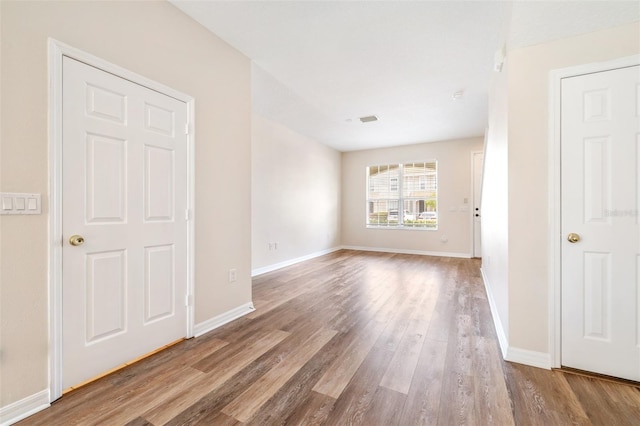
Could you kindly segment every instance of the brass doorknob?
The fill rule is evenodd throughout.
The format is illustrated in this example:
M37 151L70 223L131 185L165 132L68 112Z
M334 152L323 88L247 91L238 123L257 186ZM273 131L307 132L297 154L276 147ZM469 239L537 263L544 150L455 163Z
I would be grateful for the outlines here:
M580 240L580 236L578 234L574 233L570 233L569 235L568 233L567 240L571 243L575 243L579 241Z
M85 242L84 237L83 237L79 235L72 235L69 239L69 243L74 246L78 246L83 244Z

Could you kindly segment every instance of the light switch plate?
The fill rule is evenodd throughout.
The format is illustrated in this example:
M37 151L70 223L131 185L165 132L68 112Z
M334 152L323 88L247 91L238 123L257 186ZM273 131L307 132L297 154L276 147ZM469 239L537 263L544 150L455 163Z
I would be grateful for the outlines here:
M14 198L6 196L8 197L3 196L2 199L2 210L13 210L13 199Z
M0 215L26 215L41 214L41 194L29 193L0 193L1 206L0 211Z

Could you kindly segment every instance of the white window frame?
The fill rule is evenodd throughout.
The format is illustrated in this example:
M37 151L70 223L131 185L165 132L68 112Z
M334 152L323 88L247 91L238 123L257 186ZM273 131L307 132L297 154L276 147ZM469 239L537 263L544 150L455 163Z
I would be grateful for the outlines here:
M405 166L410 164L431 163L435 164L436 196L435 195L436 206L438 205L439 192L438 189L438 161L434 159L416 162L412 162L396 163L384 165L372 165L365 168L366 177L365 226L369 229L394 229L426 231L437 231L439 224L439 218L436 219L436 223L434 227L404 225L404 205L406 201L425 199L420 197L405 197L404 192L404 170ZM383 225L369 223L371 213L369 210L371 202L378 201L370 198L370 193L373 185L370 180L370 168L375 167L387 166L390 168L397 165L399 173L397 178L390 178L389 188L390 192L396 192L391 190L391 180L394 180L398 195L397 201L398 207L398 223L394 225L387 224ZM423 182L426 190L426 178L421 176L419 180L419 188L422 188ZM394 198L387 198L386 201L397 200ZM436 207L436 214L440 210Z

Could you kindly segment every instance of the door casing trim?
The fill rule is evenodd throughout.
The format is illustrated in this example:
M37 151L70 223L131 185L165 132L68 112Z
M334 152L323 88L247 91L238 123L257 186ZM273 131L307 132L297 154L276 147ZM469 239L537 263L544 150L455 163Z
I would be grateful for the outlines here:
M184 335L188 338L193 337L194 329L194 237L195 212L194 193L195 187L195 98L118 66L88 53L65 44L49 37L48 48L49 127L48 131L49 147L49 195L48 258L48 322L49 344L49 400L54 401L62 395L62 325L62 155L62 69L63 57L69 57L181 101L187 105L188 132L187 137L187 205L189 217L187 223L187 306L187 328Z
M608 61L587 64L553 70L549 74L549 82L548 171L548 260L549 264L548 273L548 345L551 364L550 368L560 368L562 364L561 308L562 304L561 291L561 274L562 258L561 243L562 239L561 230L561 85L562 79L640 65L640 55L634 55Z

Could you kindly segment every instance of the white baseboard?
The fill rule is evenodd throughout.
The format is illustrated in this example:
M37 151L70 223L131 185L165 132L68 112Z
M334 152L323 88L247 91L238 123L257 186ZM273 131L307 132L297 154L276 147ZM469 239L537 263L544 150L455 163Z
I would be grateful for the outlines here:
M509 346L509 341L498 313L496 304L489 286L487 278L483 269L481 267L481 274L485 286L485 290L489 304L501 350L504 360L545 369L551 369L551 357L549 353L537 352Z
M507 358L509 348L509 344L507 336L499 315L497 309L497 307L486 276L485 271L481 268L481 274L485 288L485 292L487 296L496 332L503 357L503 360Z
M251 312L255 311L255 309L252 302L249 302L217 316L195 325L194 328L194 337L198 337L221 326L241 317Z
M332 248L316 252L303 256L274 264L258 268L252 270L252 277L253 277L269 272L299 263L308 260L331 253L339 250L344 247L335 247Z
M49 390L45 389L37 393L15 402L4 407L0 407L0 426L6 426L11 425L36 413L50 406Z
M551 358L549 353L537 352L513 347L509 347L506 356L504 357L506 361L508 361L549 370L551 367Z
M400 249L386 248L366 247L362 246L342 246L342 249L365 251L382 252L391 253L406 254L410 254L430 256L446 257L463 258L472 258L471 254L467 253L441 252L437 252L417 250Z

